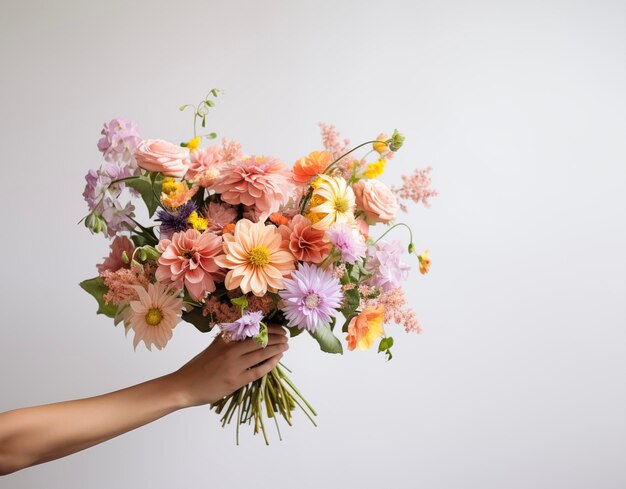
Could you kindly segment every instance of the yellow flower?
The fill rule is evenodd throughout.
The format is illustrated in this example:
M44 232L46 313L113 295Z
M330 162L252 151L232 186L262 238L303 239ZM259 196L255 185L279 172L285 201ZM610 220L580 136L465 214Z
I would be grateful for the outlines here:
M369 350L376 339L384 336L384 332L382 324L384 319L384 306L380 305L376 307L368 306L350 321L348 328L348 334L347 338L349 351L357 348L361 350Z
M364 176L368 178L376 178L382 175L385 169L386 165L386 161L383 157L377 161L373 163L368 164L365 173L364 171Z
M192 211L186 221L195 229L201 232L206 230L208 224L208 220L200 215L199 215L197 211Z
M312 221L314 229L327 229L336 223L352 223L354 220L354 210L356 205L355 196L353 191L344 178L337 176L320 175L313 185L314 190L312 196L308 215L306 216Z
M431 262L428 249L427 249L420 255L418 255L420 273L424 274L428 273Z
M174 177L164 177L162 183L162 192L167 195L169 195L177 191L182 185L181 183L176 181Z
M171 209L176 209L184 204L192 198L200 188L199 186L195 186L189 189L187 182L168 182L166 183L164 178L164 184L162 188L161 200L165 205ZM163 189L166 188L167 192Z
M200 142L201 142L201 138L197 136L187 142L187 147L189 150L191 152L199 148Z

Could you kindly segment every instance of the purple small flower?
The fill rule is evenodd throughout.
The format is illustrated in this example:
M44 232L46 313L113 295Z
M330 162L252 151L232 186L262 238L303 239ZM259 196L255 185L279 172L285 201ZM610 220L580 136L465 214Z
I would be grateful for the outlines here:
M106 161L132 166L133 170L137 168L134 156L134 152L138 145L142 140L138 133L135 123L122 119L113 119L109 123L105 123L101 133L103 137L98 142L98 148L103 154Z
M134 211L134 207L129 201L123 208L117 199L113 199L105 198L100 208L101 210L101 214L107 225L107 229L109 237L114 237L119 232L124 230L133 229L137 226L133 223Z
M373 276L367 281L367 285L379 286L385 293L400 286L400 282L407 279L410 266L400 260L403 253L404 249L399 241L388 242L382 241L377 244L367 248L367 253L368 257L364 269Z
M357 260L364 257L366 252L366 246L360 234L353 228L345 224L340 224L334 226L326 232L329 240L341 253L341 260L353 265Z
M259 334L261 326L261 322L264 316L261 311L247 312L242 317L231 323L220 323L220 329L225 336L230 341L240 341L250 337L254 337Z
M121 167L115 164L108 163L103 165L97 170L90 169L85 176L86 184L83 195L91 211L103 197L108 197L117 198L125 187L123 182L110 185L113 180L115 180L132 176L130 168L126 167Z
M307 263L300 263L297 270L291 274L291 278L284 280L285 289L278 292L284 303L282 309L290 327L306 328L311 333L321 326L328 326L331 320L337 313L337 309L341 307L343 296L340 282L332 273Z
M196 210L196 205L191 199L175 211L169 211L161 208L157 213L156 221L161 222L160 228L161 238L170 238L175 232L179 232L187 230L189 226L187 220L191 213Z

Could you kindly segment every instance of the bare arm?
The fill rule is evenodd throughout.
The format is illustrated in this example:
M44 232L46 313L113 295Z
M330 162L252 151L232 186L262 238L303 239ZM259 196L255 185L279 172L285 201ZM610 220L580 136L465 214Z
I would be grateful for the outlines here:
M263 376L275 366L288 346L284 329L271 325L268 347L263 349L251 340L235 343L226 343L218 337L210 346L178 370L170 374L117 391L93 397L13 410L0 414L0 475L5 475L30 466L56 459L87 448L144 425L180 409L209 403L217 400L246 384Z

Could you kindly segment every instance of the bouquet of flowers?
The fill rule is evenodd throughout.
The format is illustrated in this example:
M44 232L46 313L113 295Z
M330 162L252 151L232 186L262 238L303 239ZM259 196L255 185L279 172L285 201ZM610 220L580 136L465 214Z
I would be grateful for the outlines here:
M110 253L97 267L99 275L79 284L98 301L98 311L134 333L134 348L142 341L147 349L165 347L181 319L205 333L217 328L227 342L251 338L263 345L267 344L267 322L282 324L294 336L306 331L325 353L343 353L339 332L344 333L348 351L370 349L374 344L390 360L393 338L386 333L384 325L399 324L408 332L421 332L414 310L409 309L401 283L408 278L411 266L403 261L403 254L415 255L421 274L429 272L429 250L417 253L409 225L394 222L409 201L429 206L429 199L438 193L430 188L430 166L403 177L401 186L389 187L378 179L405 140L397 130L351 148L332 125L321 124L322 147L297 160L291 168L273 156L245 154L237 141L222 139L221 144L201 144L216 137L216 133L198 134L221 91L214 88L199 104L179 107L193 110L193 138L180 144L140 137L134 123L117 118L104 125L98 145L105 161L98 170L89 170L83 195L90 209L84 220L86 228L111 238ZM240 424L254 424L254 433L262 432L267 443L264 419L282 417L290 426L294 409L299 406L312 421L315 412L286 374L287 368L280 363L267 375L210 405L221 417L223 427L236 415L237 439ZM400 225L408 231L408 245L381 239ZM145 204L150 222L138 221L133 203L140 198ZM379 223L388 227L378 238L371 237L371 227ZM354 155L361 148L369 149L363 157Z

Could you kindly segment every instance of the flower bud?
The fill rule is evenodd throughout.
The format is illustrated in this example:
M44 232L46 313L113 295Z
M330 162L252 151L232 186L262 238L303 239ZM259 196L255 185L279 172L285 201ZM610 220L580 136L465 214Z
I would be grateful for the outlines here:
M403 135L396 130L398 129L394 129L394 132L390 140L388 140L389 145L389 149L394 152L398 151L403 145L405 139L404 135Z
M144 260L156 261L160 258L161 254L159 251L157 251L155 247L148 245L144 246L140 248L142 254L140 255L143 261Z
M379 153L379 154L383 154L387 152L388 150L387 144L387 140L389 139L387 134L381 133L376 138L378 142L373 143L373 149Z
M102 216L95 212L91 212L84 220L85 225L92 233L97 234L101 232L104 233L106 229L106 223L102 217Z

